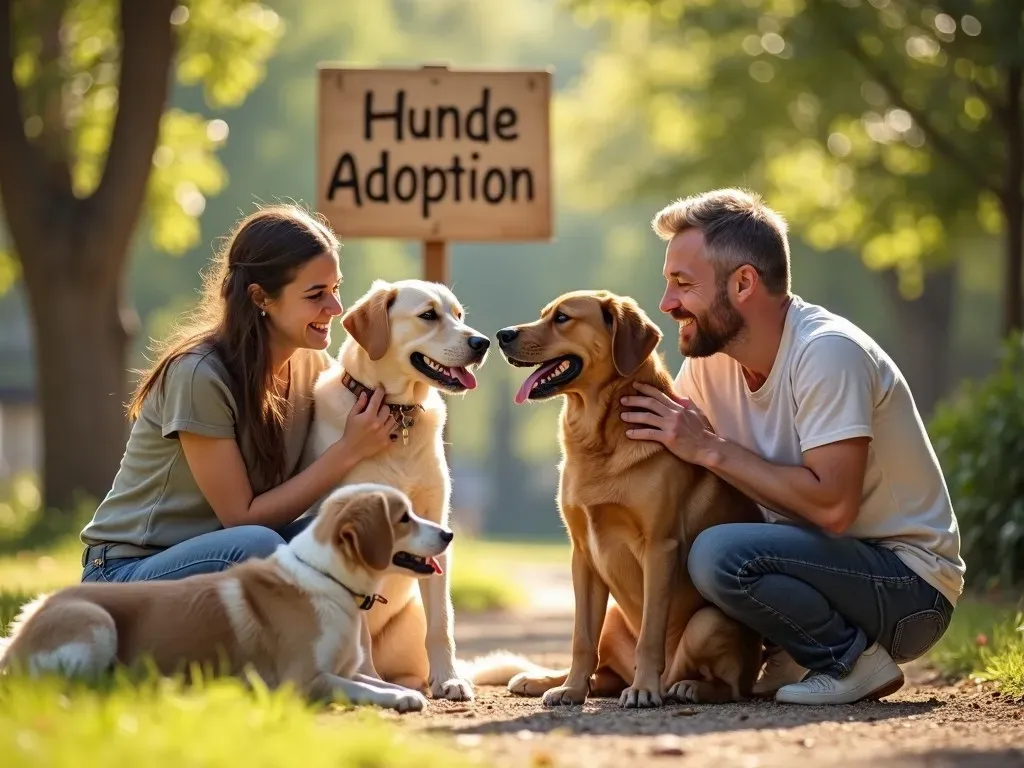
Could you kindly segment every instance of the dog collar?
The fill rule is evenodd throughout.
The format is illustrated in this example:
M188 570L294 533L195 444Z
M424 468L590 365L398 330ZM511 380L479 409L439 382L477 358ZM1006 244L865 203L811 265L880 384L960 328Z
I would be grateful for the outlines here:
M370 594L363 594L355 591L329 573L316 567L293 552L294 557L301 563L311 569L338 585L351 594L358 602L358 607L362 610L366 611L371 609L375 603L379 602L386 605L389 601L381 595L376 593Z
M400 429L404 445L408 444L409 429L414 425L415 421L409 414L417 409L425 410L421 404L406 404L386 403L397 425ZM373 395L373 390L355 379L345 370L342 377L342 384L358 398L360 394L365 393L368 398ZM391 433L390 440L397 441L398 433Z

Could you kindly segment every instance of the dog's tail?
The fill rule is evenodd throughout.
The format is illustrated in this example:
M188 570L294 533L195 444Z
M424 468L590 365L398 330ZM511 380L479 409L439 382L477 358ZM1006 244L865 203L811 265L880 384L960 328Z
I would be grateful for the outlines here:
M51 672L72 676L93 677L110 668L116 659L117 645L116 626L113 617L101 606L79 599L61 600L60 604L50 605L52 594L43 594L23 606L11 625L9 635L0 644L0 673L9 674L14 671L36 674ZM55 629L61 630L64 641L53 647L51 637Z
M543 674L547 669L538 665L521 655L502 650L500 650L469 660L456 660L456 670L461 678L469 681L475 685L491 685L495 686L506 685L512 678L521 673L530 673Z
M14 666L14 661L11 647L22 629L32 617L49 599L51 593L43 593L21 605L11 620L6 637L0 637L0 674L9 674Z

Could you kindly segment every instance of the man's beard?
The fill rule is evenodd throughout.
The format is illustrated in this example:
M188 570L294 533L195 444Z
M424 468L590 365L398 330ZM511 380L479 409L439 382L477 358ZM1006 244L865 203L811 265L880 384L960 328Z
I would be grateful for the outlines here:
M684 356L697 358L711 356L721 351L741 334L745 327L744 319L730 303L724 287L719 287L709 310L700 316L681 310L674 310L671 314L677 322L687 318L693 318L695 330L689 344L683 342L683 326L679 327L679 349Z

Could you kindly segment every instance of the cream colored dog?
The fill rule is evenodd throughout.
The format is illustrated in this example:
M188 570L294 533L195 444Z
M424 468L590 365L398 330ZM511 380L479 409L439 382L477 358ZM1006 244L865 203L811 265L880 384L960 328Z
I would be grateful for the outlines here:
M267 559L251 559L217 574L198 575L174 581L79 584L40 598L23 608L0 655L0 669L13 669L35 675L54 672L71 676L95 677L118 663L131 666L150 658L163 675L187 671L190 664L209 665L212 669L237 675L250 667L271 688L288 682L313 699L332 699L339 694L353 704L374 705L403 712L423 710L427 702L420 692L374 679L364 619L388 606L378 601L382 581L399 572L409 579L433 580L435 558L442 557L453 537L452 531L417 516L407 495L385 485L364 484L341 487L326 498L314 523Z
M464 323L464 312L455 295L442 284L407 279L393 284L377 280L341 320L348 334L339 352L339 365L323 373L315 386L314 420L308 444L309 459L319 455L342 436L347 419L360 392L384 386L387 403L396 417L392 446L359 464L343 479L344 484L374 482L394 485L408 494L415 508L429 521L447 526L451 487L442 438L447 409L440 393L462 393L477 386L471 369L484 363L490 340ZM453 700L472 699L472 684L457 673L449 569L450 550L437 559L437 577L417 581L412 574L388 574L381 589L389 602L367 616L372 643L372 662L382 679ZM487 676L478 668L473 679L481 682Z

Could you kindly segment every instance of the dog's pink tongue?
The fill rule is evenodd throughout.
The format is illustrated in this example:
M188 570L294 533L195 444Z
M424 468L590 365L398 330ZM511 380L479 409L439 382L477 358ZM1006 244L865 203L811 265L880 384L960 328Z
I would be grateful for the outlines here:
M429 557L425 559L427 565L433 568L434 572L439 575L443 573L443 570L438 562L432 557Z
M474 374L464 367L452 367L450 370L453 376L458 379L463 386L470 390L476 388L477 384L477 380Z
M556 360L546 365L542 366L532 373L524 382L514 397L514 402L518 405L526 401L532 388L537 381L556 367L558 361Z

